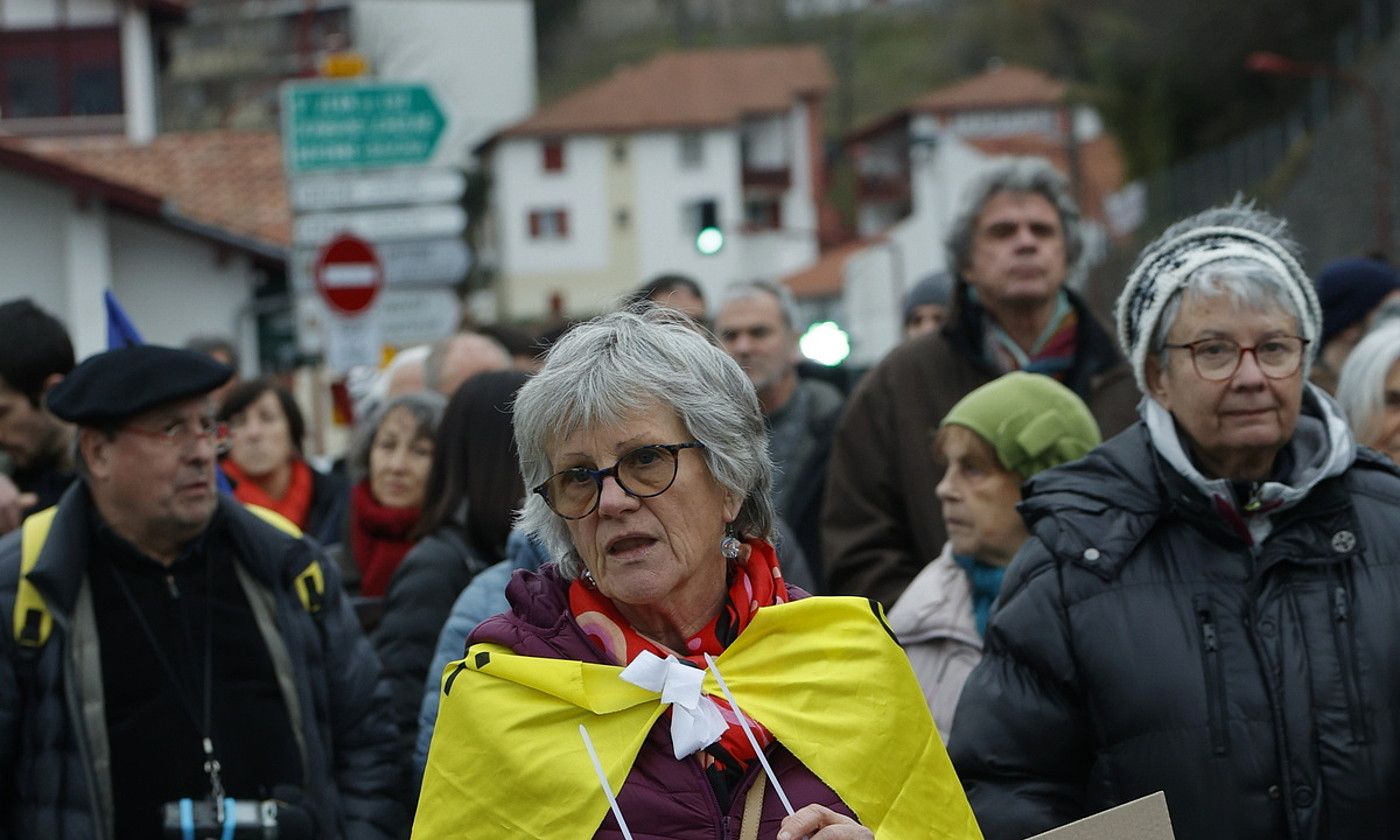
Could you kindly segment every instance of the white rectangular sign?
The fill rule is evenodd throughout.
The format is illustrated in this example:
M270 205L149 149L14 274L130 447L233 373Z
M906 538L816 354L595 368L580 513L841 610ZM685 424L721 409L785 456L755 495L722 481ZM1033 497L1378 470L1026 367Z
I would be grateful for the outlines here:
M438 288L398 289L383 292L377 304L384 343L400 348L431 342L445 337L456 331L460 323L461 305L457 295L448 289Z
M455 205L418 205L415 206L307 214L296 217L293 223L293 239L295 244L320 247L338 233L349 232L378 244L384 241L410 239L425 239L460 236L466 228L467 214L462 207Z
M378 250L385 277L385 283L391 285L414 284L450 284L459 282L465 278L471 265L471 251L460 237L429 240L405 240L386 242L379 246Z
M378 366L383 345L403 348L444 338L457 330L461 316L461 302L450 289L429 287L386 290L380 293L368 315L349 319L331 312L316 294L297 294L298 345L305 354L323 353L329 364L341 373L348 369L331 364L332 360ZM368 348L369 341L375 342L372 360Z
M326 367L338 373L344 373L355 367L364 366L377 367L381 358L382 339L380 322L377 314L373 309L365 314L353 317L347 317L328 312L322 322L324 333L324 356Z
M350 173L328 173L295 176L290 179L289 190L293 208L298 211L321 211L360 207L445 203L454 203L460 200L465 190L466 180L462 172L451 169L409 169L408 168Z
M465 278L471 265L471 251L463 240L457 237L427 240L396 240L375 243L375 249L383 274L384 283L387 287L449 285L460 282ZM313 289L313 272L319 249L303 247L294 249L290 261L293 288L298 291Z

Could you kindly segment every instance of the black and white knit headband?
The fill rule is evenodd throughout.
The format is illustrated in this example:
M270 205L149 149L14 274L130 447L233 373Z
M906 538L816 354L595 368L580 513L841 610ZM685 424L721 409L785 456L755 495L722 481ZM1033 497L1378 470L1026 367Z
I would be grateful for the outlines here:
M1295 258L1272 238L1247 229L1228 226L1211 226L1194 229L1153 246L1143 256L1130 276L1117 302L1116 319L1120 346L1132 365L1139 388L1146 394L1145 363L1151 340L1167 303L1197 270L1212 263L1235 259L1251 260L1272 271L1281 279L1300 318L1303 337L1315 343L1320 332L1321 312L1313 285Z

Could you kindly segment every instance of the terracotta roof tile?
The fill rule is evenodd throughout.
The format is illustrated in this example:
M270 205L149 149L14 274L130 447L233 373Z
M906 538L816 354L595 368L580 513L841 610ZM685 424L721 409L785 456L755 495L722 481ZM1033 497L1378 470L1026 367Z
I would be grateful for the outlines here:
M281 145L276 132L212 132L162 134L147 145L134 145L122 137L75 137L30 139L4 138L2 147L127 192L156 197L163 203L163 211L276 250L289 247L291 218L281 160Z
M821 47L814 46L699 50L661 54L642 65L623 69L604 80L547 105L527 119L502 131L499 136L584 133L616 133L656 129L718 126L736 123L744 114L780 112L790 107L795 99L804 94L825 94L833 86L833 77Z
M1005 65L931 92L912 102L908 109L914 112L938 112L1062 104L1066 96L1067 85L1038 70L1014 65Z
M943 115L954 112L1059 105L1064 103L1068 86L1037 70L1015 65L1006 65L931 91L898 110L877 116L861 124L847 135L848 142L865 139L907 122L911 115L926 113Z

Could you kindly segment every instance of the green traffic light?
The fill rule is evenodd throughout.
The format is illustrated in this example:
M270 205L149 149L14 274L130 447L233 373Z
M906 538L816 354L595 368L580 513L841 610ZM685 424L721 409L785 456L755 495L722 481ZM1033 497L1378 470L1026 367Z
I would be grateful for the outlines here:
M695 246L701 255L712 255L717 253L722 249L724 242L724 236L721 230L713 226L702 228L697 235L695 241Z

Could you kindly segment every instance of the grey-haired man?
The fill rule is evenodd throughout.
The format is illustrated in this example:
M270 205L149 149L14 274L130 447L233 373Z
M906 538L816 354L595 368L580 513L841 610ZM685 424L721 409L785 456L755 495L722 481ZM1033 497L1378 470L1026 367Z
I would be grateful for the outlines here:
M782 521L793 530L808 565L816 568L820 562L820 509L832 436L844 399L834 386L814 379L800 379L797 372L799 317L792 295L785 287L764 280L732 284L724 293L715 316L714 329L725 351L736 360L754 385L769 432L769 450L774 462L774 503Z
M823 545L828 588L832 593L865 595L891 606L926 563L937 557L946 539L940 505L934 491L944 469L935 459L931 435L941 418L968 392L1005 373L1019 369L1054 376L1086 401L1106 438L1133 423L1138 396L1131 375L1111 337L1065 283L1084 250L1078 212L1063 177L1043 160L1020 157L992 169L970 188L948 237L949 265L955 276L951 317L941 330L904 341L864 377L851 398L837 430L829 468L823 516Z

